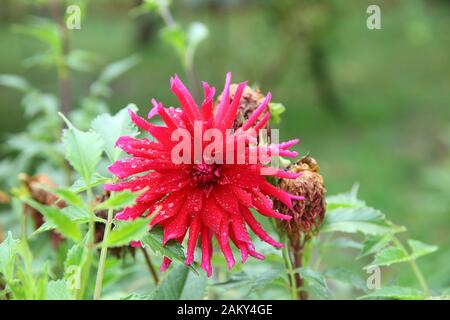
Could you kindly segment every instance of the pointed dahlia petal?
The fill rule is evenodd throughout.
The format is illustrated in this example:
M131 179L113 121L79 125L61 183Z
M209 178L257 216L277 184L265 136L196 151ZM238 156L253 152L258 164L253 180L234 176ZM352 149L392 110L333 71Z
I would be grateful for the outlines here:
M125 209L119 212L115 215L115 219L118 220L133 220L138 218L142 216L144 212L148 209L148 206L143 204L137 204L133 206Z
M271 176L280 178L293 179L297 178L303 174L301 173L295 173L293 172L280 169L272 168L274 167L269 167L261 166L261 169L266 169L261 171L261 175L267 176Z
M104 189L110 191L121 191L127 189L131 190L132 191L137 191L142 189L150 185L151 181L154 179L158 179L160 176L160 174L156 172L151 172L143 176L134 177L133 179L127 181L123 181L115 184L106 184L104 185Z
M135 157L131 158L127 158L123 160L119 160L114 163L108 167L109 171L116 176L121 179L128 177L135 174L147 171L152 169L152 164L150 160L144 158Z
M201 120L200 111L199 113L198 107L188 90L176 74L175 77L171 78L171 90L177 97L190 122L192 123L197 120Z
M165 245L168 241L173 239L184 238L187 231L189 219L189 212L183 208L172 218L164 222L164 229L163 244Z
M246 222L252 231L263 241L277 248L281 248L285 246L284 245L274 240L262 227L257 221L254 217L253 215L248 208L241 206L241 213Z
M247 207L251 207L253 206L252 199L252 194L239 187L238 187L231 185L230 184L230 188L235 196L236 196L238 201L242 204Z
M259 122L254 126L254 130L257 132L265 126L268 122L270 118L270 114L268 111Z
M162 263L160 267L160 272L164 272L169 268L172 261L172 260L165 256L164 257Z
M225 210L228 212L235 214L239 214L239 208L237 199L234 197L233 193L229 192L228 188L218 185L214 188L213 193L217 203Z
M267 195L268 195L278 200L287 206L287 207L292 209L292 206L291 195L285 191L279 188L278 188L267 182L264 183L260 185L260 190Z
M228 218L224 218L224 219L221 224L220 228L220 232L219 234L215 234L220 248L227 262L228 268L230 269L234 266L235 262L235 261L231 248L229 244L229 233L228 235L229 222Z
M248 251L247 244L243 242L238 240L235 235L233 231L234 230L231 230L230 235L230 239L241 252L241 259L242 263L245 263L248 257Z
M180 193L172 193L165 198L165 199L158 203L161 208L155 217L151 220L150 225L153 226L158 224L166 220L175 216L179 211L184 203L185 192Z
M161 102L158 102L154 99L152 99L153 108L155 111L155 113L159 114L161 118L167 126L167 127L171 129L175 129L178 127L176 123L174 121L169 115L166 111Z
M271 92L268 92L267 95L262 103L258 107L251 115L246 122L242 127L242 130L245 131L252 127L261 114L263 113L271 99Z
M138 241L130 241L130 246L133 247L142 247L142 243L139 239Z
M170 133L166 127L157 126L150 123L139 116L133 111L130 109L128 109L132 121L140 128L146 131L156 139L160 142L163 143L171 145L172 144L170 138Z
M230 106L226 111L225 116L222 123L221 122L221 127L222 129L226 129L232 127L233 124L237 114L243 92L247 84L247 81L240 83L237 88L232 102Z
M247 243L251 243L251 239L247 231L246 225L244 220L240 212L237 214L232 214L230 217L231 221L230 225L233 232L233 233L238 241L246 242Z
M220 103L217 107L216 111L215 120L216 127L219 127L221 123L222 123L224 119L225 113L229 106L230 90L231 78L231 74L229 71L227 74L223 91L221 95L221 99Z
M215 92L215 88L208 85L208 83L204 82L201 84L203 85L204 93L204 99L202 103L201 110L202 119L205 121L209 120L213 118L214 98Z
M216 233L220 232L219 228L224 215L224 212L222 208L218 206L213 196L209 196L205 201L202 212L201 211L202 217L202 221L205 226L209 228Z
M207 227L203 227L201 233L201 241L202 257L201 268L206 272L208 277L211 277L212 273L211 259L212 255L212 233Z
M193 262L195 249L200 232L201 228L201 216L199 212L192 220L189 230L188 245L185 264L189 265Z
M298 139L294 139L284 142L280 143L279 146L282 149L287 149L291 147L296 144L298 144L300 140Z
M288 221L292 219L292 217L291 216L282 214L276 211L269 207L265 206L263 202L261 200L254 201L254 206L258 213L267 217L270 217Z

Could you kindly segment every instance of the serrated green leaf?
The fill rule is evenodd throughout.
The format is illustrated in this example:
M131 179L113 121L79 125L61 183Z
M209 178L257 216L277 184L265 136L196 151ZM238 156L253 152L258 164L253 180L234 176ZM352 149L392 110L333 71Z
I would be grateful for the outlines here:
M63 138L62 138L65 149L65 154L66 158L74 169L77 171L84 180L86 184L89 184L94 173L97 165L100 161L103 150L103 142L100 136L93 131L84 132L77 129L61 114L60 114L66 122L69 128L63 131Z
M142 192L132 192L128 190L125 190L114 194L104 202L100 203L96 206L95 210L103 210L114 209L114 210L132 206L135 202L136 198L140 196Z
M146 246L150 248L154 253L162 257L166 256L172 260L176 260L184 264L185 258L183 250L181 246L178 242L174 241L169 241L163 246L163 230L158 227L154 227L148 234L147 236L142 239L142 243Z
M389 247L385 248L378 252L375 256L374 261L364 268L370 268L376 266L388 266L397 263L408 261L410 260L410 256L408 254L404 249L394 246Z
M60 233L66 237L71 239L77 242L81 241L82 235L79 228L78 224L70 219L61 209L51 206L45 206L33 200L29 199L24 199L22 200L32 207L40 212L44 217L45 221L51 225L56 227Z
M331 299L331 293L329 289L325 279L321 273L313 270L307 267L302 267L297 270L306 283L306 290L319 298L324 299Z
M330 232L361 233L371 235L384 234L392 231L392 225L387 222L384 215L378 210L368 207L357 207L355 208L349 207L347 208L337 208L328 212L325 217L325 221L321 227L321 233Z
M416 240L410 239L407 241L411 251L411 257L412 259L416 259L425 255L431 254L432 253L438 250L438 246L432 245L427 244Z
M180 300L181 296L188 277L189 270L183 266L178 266L167 272L167 273L158 285L152 295L152 300Z
M79 193L87 190L87 187L93 188L107 183L109 183L113 180L110 178L104 177L97 173L93 173L95 174L91 177L90 183L86 184L82 178L76 180L70 188L70 190L76 193Z
M114 162L119 159L122 152L120 148L116 148L115 145L119 137L124 136L135 136L139 133L129 117L128 110L130 109L137 112L137 108L135 104L130 104L121 110L113 116L106 114L100 115L94 119L91 126L94 131L97 132L104 141L105 151L110 161Z
M205 273L201 273L197 274L193 272L189 272L184 286L180 298L182 300L202 300L205 298L207 285L208 280ZM178 266L181 268L186 269L184 266Z
M358 258L361 258L378 252L386 246L392 239L392 234L386 234L382 235L368 236L364 241L361 250L360 255L359 253Z
M412 288L407 287L391 286L387 286L389 287L384 287L376 290L359 298L359 299L378 298L388 299L405 300L419 300L424 298L425 296L423 292L419 290Z
M59 199L64 201L68 204L77 207L81 208L86 209L86 207L82 198L76 193L68 189L62 188L60 188L54 189L39 183L38 187L48 192L58 196Z
M375 256L374 261L364 268L366 269L371 267L378 266L388 266L393 264L398 263L414 260L418 258L431 253L437 250L439 248L436 246L430 245L414 240L408 240L408 243L411 249L410 255L405 249L397 246L392 246L385 248L378 252Z
M328 269L325 274L327 278L327 279L331 279L346 283L350 285L356 289L366 292L368 289L365 280L359 275L345 268L331 268L333 269Z
M149 224L149 220L144 218L139 218L132 221L125 221L117 225L115 229L112 230L110 234L106 240L106 245L109 247L116 247L120 246L127 245L132 241L137 241L142 239L146 234L148 230Z

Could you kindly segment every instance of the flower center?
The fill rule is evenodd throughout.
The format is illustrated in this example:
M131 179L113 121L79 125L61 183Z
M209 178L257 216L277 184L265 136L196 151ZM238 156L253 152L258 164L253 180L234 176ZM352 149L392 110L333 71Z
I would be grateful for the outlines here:
M221 176L219 167L215 164L211 164L201 163L202 164L197 164L193 166L192 175L194 183L199 187L208 187L215 183Z

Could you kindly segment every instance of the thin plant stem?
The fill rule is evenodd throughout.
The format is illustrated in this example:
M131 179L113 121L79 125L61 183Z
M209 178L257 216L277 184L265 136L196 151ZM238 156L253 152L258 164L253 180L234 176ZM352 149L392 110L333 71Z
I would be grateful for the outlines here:
M416 259L412 259L408 261L419 283L423 290L426 297L428 297L430 294L429 288L427 283L418 265L415 260ZM401 249L408 253L408 252L404 246L397 237L393 236L393 242Z
M88 186L87 190L87 199L89 206L90 219L89 223L88 232L88 236L85 254L83 260L81 270L82 271L81 278L81 284L77 296L78 299L83 299L87 284L89 280L90 270L92 263L94 251L95 243L95 214L93 208L93 195L92 191L91 186Z
M147 266L155 284L156 286L159 282L159 278L157 273L154 267L150 257L147 251L144 247L142 247L140 248L144 256Z
M287 269L289 277L290 282L291 296L293 300L298 300L299 296L298 293L298 289L296 285L295 273L290 256L289 249L289 242L286 236L285 238L283 251L283 255Z
M106 260L108 251L107 241L110 232L112 228L113 212L113 208L108 210L107 220L102 241L101 249L98 268L95 287L94 294L94 300L100 299L102 287L102 283L104 275L105 265ZM111 197L113 194L111 192Z

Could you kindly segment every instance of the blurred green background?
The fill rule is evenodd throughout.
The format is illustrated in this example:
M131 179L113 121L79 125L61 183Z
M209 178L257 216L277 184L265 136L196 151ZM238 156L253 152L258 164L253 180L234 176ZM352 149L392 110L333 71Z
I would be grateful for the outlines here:
M446 1L395 0L300 1L174 0L173 13L182 25L196 20L209 26L209 37L199 48L195 58L196 77L221 89L226 71L232 71L235 82L246 80L259 86L263 92L272 91L274 101L283 103L287 108L279 128L283 139L300 137L299 151L303 154L309 153L319 161L329 195L349 190L355 182L360 184L360 198L386 213L391 220L408 228L410 237L441 246L440 250L421 263L432 287L450 287L450 127L450 4ZM146 16L132 18L129 11L140 2L131 0L117 1L96 0L88 2L82 17L81 30L70 30L70 47L96 53L96 69L89 73L72 72L70 85L73 107L77 107L77 97L84 95L102 66L135 53L140 54L141 62L114 83L110 105L114 112L132 101L138 105L142 114L148 110L152 96L168 105L176 102L169 90L169 77L176 72L185 79L182 67L173 49L160 39L159 32L162 22L158 17ZM39 1L3 0L0 6L0 73L23 75L34 85L44 91L58 92L55 69L27 68L22 61L43 48L40 43L11 31L12 25L28 23L30 16L51 16ZM8 134L23 130L26 124L20 104L21 94L0 86L0 136L3 142L8 139ZM367 6L377 3L381 9L382 30L369 30L366 26Z

